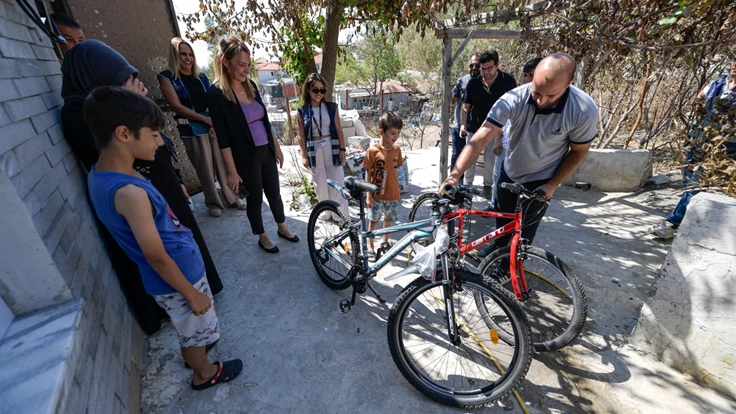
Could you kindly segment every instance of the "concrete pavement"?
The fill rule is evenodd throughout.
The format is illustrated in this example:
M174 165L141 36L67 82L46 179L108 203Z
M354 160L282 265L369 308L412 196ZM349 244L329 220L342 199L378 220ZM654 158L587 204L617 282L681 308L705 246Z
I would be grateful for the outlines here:
M412 277L385 283L382 278L399 268L384 269L373 284L389 303L382 305L369 294L363 295L350 313L343 315L338 310L339 300L349 297L350 290L333 292L320 282L308 257L306 227L308 214L287 212L287 224L303 241L294 245L276 237L276 225L264 204L265 227L282 251L272 256L259 249L244 212L228 208L220 218L208 217L201 195L194 197L198 219L226 288L215 299L223 337L210 355L217 359L243 358L245 370L235 381L195 394L188 386L192 372L184 369L174 328L167 324L160 333L149 338L148 367L141 387L144 412L175 413L304 413L465 412L434 403L412 388L395 367L386 343L386 320L392 301ZM590 313L582 336L563 351L537 355L519 390L529 412L726 412L736 410L734 402L698 385L650 357L636 352L626 345L669 246L646 235L646 230L660 219L677 200L660 198L648 193L604 193L560 187L534 244L558 255L578 272L587 292ZM412 192L404 196L399 221L405 221L412 202L420 193L437 189L439 149L408 152ZM282 196L288 206L290 188L282 187ZM507 412L496 405L481 412ZM516 403L511 412L523 412Z

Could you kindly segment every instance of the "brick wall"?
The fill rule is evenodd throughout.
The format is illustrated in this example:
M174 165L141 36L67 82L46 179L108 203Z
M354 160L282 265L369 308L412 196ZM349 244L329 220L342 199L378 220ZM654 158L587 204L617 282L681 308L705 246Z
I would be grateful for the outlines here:
M71 383L65 384L64 411L78 413L139 412L139 379L143 368L143 335L129 312L99 235L86 197L85 177L64 136L60 118L62 76L59 62L48 38L37 29L12 0L0 0L0 167L10 179L18 196L24 203L38 233L75 298L83 298L83 316L69 362L73 370Z

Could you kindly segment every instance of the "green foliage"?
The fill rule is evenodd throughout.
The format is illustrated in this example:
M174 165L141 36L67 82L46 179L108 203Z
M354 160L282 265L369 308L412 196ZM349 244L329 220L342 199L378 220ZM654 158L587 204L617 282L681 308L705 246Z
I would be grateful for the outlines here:
M339 78L343 82L349 80L354 83L364 86L373 86L369 93L375 93L376 87L389 79L396 77L399 71L403 69L402 60L391 41L391 32L382 32L377 24L371 23L366 26L365 35L352 46L348 48L345 57L338 64L336 75L336 82Z
M313 57L314 49L322 46L325 22L324 16L320 16L315 21L305 15L300 19L301 25L299 33L285 26L280 29L281 35L284 41L281 45L282 59L282 66L291 77L295 80L296 84L301 85L304 81L309 73L309 67L308 62L313 62L314 56Z

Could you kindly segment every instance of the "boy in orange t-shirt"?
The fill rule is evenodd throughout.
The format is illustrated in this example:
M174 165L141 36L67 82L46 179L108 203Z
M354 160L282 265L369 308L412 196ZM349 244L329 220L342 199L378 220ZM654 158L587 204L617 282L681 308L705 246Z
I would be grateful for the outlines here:
M384 228L390 227L397 218L400 197L399 192L398 167L403 165L403 159L401 149L395 144L403 127L403 121L394 112L384 112L379 121L379 133L381 137L381 141L368 149L364 159L363 165L366 169L366 177L367 181L379 187L379 191L374 194L368 192L367 197L369 228L371 232L377 228L379 220L383 217ZM368 241L370 260L375 262L374 239L369 237ZM389 236L384 234L382 247L388 247Z

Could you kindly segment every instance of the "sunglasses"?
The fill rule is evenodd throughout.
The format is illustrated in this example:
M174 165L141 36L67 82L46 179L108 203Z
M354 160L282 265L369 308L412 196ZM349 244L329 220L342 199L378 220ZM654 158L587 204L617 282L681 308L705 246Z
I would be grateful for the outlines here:
M322 95L326 94L327 90L324 88L321 89L313 88L311 90L312 93L317 94L322 94Z
M194 57L194 54L193 53L181 52L178 54L183 57Z
M475 69L480 68L480 64L470 64L468 65L469 69Z

